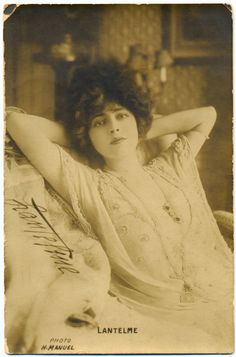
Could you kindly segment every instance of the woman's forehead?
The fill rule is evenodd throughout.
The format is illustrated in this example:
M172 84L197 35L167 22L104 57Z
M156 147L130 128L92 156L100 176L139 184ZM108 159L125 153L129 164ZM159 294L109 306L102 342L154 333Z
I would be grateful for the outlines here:
M126 109L126 108L119 104L114 102L110 102L106 104L102 109L102 110L99 111L93 115L93 119L94 118L98 116L101 116L107 113L108 112L115 112Z
M114 112L119 110L126 109L123 106L117 103L113 102L110 102L106 104L103 110L104 112L109 111L110 111Z

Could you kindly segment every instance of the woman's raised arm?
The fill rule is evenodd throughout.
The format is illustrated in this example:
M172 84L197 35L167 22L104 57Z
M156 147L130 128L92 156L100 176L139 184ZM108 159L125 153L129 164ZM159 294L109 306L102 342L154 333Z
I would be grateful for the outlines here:
M217 115L214 107L204 107L180 112L161 117L160 119L154 120L152 126L150 130L147 134L147 139L151 139L155 137L170 134L179 134L183 133L188 137L192 150L193 154L196 155L200 149L207 138L213 127L215 123Z
M61 167L60 154L56 144L63 146L68 146L69 142L63 126L60 124L40 117L14 112L6 112L6 125L7 131L17 145L32 164L53 187L58 193L70 203L69 195L66 186L65 188L61 179Z

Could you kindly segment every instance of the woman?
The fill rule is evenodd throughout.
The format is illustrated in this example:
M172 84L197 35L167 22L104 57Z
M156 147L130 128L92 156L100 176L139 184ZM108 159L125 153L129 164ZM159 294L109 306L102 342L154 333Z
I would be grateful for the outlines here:
M210 132L216 120L216 113L213 107L200 108L173 114L152 121L149 103L137 89L131 73L126 67L113 61L108 61L77 70L71 83L68 104L68 118L63 125L30 115L9 112L7 116L7 131L31 162L51 185L73 208L86 234L100 241L109 259L111 270L110 292L124 305L144 316L149 316L156 322L157 335L169 342L185 338L190 347L188 352L229 352L232 348L232 255L218 229L200 183L194 159ZM141 140L164 136L169 134L177 134L178 138L158 156L146 165L142 165L138 156L137 146ZM76 154L86 156L90 163L89 167L73 159L62 147L72 146Z

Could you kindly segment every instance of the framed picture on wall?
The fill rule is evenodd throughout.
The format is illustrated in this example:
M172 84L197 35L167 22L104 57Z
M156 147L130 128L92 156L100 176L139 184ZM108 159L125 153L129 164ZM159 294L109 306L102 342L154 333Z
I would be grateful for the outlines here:
M171 55L175 58L191 58L229 56L231 49L231 37L226 36L232 23L228 20L231 15L230 9L225 5L217 4L207 5L203 4L189 5L172 5L170 11L170 17L169 42Z

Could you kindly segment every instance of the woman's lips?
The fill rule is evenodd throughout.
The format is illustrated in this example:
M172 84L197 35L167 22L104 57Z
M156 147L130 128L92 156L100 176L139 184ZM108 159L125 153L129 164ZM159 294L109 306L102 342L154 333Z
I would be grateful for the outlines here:
M113 145L118 144L123 141L127 139L123 137L119 137L121 138L115 138L109 143Z

